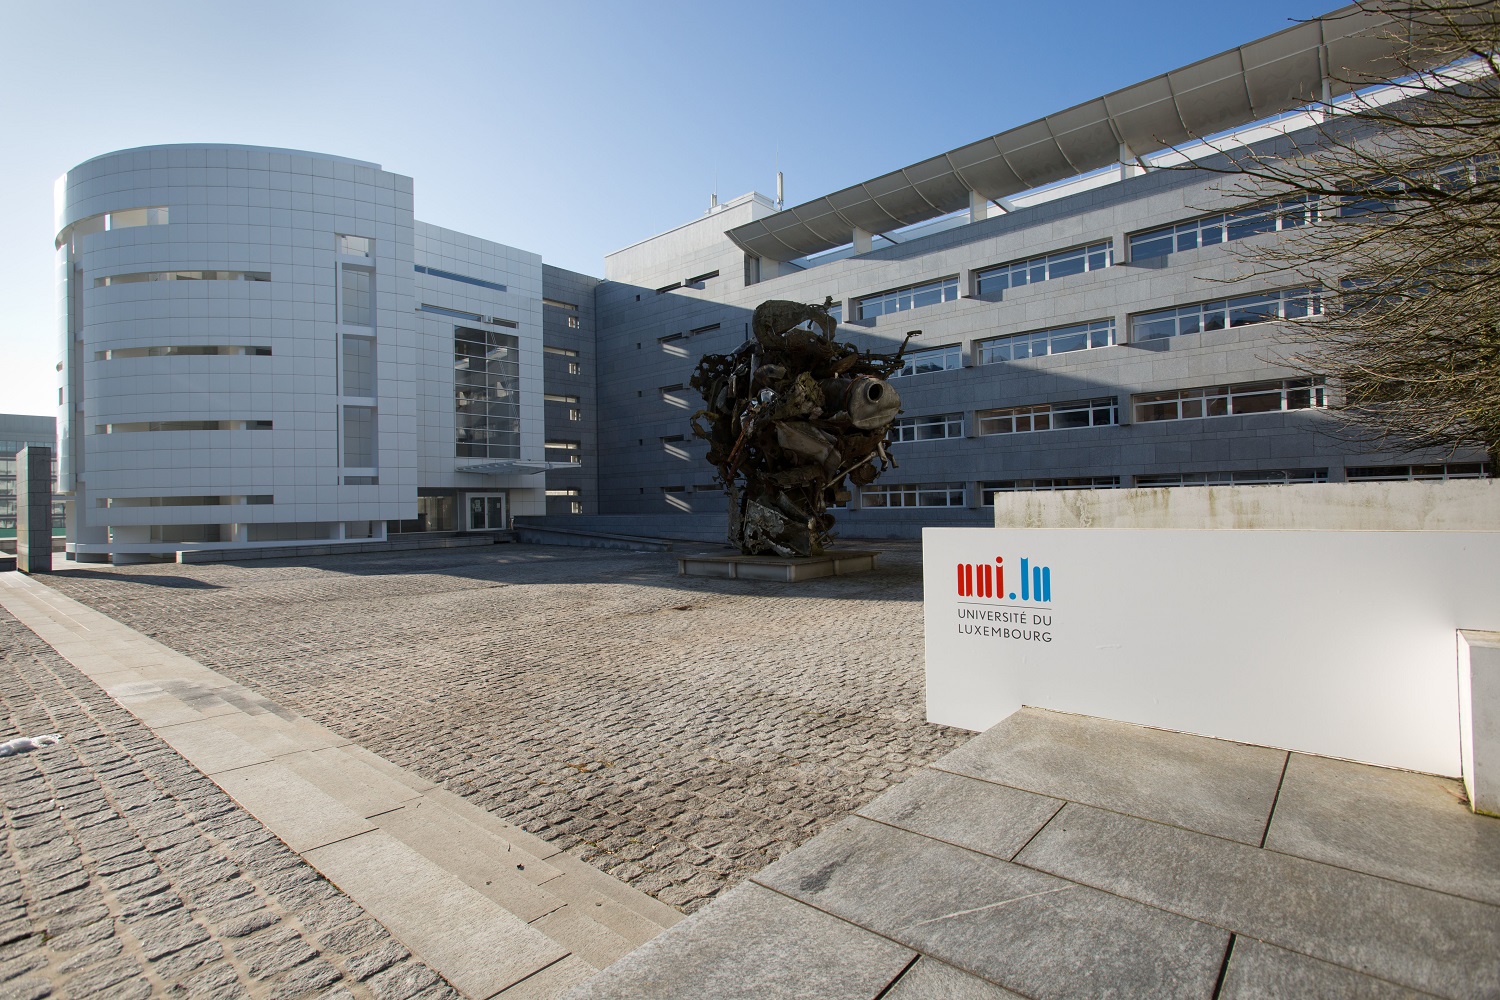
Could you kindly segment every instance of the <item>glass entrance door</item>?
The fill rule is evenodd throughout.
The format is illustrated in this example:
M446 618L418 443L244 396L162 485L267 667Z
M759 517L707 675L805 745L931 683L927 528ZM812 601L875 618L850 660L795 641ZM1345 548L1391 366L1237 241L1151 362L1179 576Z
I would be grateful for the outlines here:
M505 494L468 494L468 530L503 530L508 528L507 505L507 498Z

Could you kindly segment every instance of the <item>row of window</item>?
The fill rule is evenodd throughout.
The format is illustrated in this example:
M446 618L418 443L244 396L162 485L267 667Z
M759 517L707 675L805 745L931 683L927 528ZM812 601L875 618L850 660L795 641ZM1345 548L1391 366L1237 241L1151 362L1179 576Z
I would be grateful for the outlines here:
M1326 408L1326 388L1319 379L1304 378L1244 383L1139 394L1132 397L1133 417L1136 423ZM1089 399L980 410L975 411L976 430L979 436L1118 425L1119 411L1115 396ZM963 412L901 417L892 424L892 440L902 443L965 437L965 424Z
M180 420L178 421L145 421L97 424L95 434L106 434L144 432L218 430L273 430L273 420Z
M1207 216L1129 236L1130 256L1132 260L1152 259L1183 251L1220 244L1263 233L1303 227L1318 219L1318 198L1298 197L1243 209L1235 212Z
M268 346L230 345L174 345L111 349L95 352L95 361L150 357L193 356L272 356L272 348Z
M1294 288L1210 301L1141 314L1131 318L1132 337L1137 342L1321 315L1323 310L1322 298L1314 288ZM975 342L976 361L980 366L1112 346L1117 343L1115 324L1111 318L1002 336ZM902 369L891 376L896 377L962 368L963 362L962 346L956 343L907 352Z
M507 286L503 284L444 270L422 265L414 265L415 272L432 276L502 292L508 291Z
M1298 468L1203 472L1152 473L1133 476L1133 485L1137 487L1200 487L1230 485L1263 485L1325 483L1329 481L1329 470L1325 468ZM878 483L860 490L860 506L874 508L901 507L965 507L966 485L962 483L898 484ZM1449 463L1421 466L1350 467L1346 471L1347 481L1396 481L1414 479L1489 478L1490 470L1485 463ZM983 506L994 506L994 494L1007 492L1121 488L1123 477L1116 475L983 481L978 484Z
M219 496L153 496L122 498L96 498L96 505L101 508L112 509L189 506L244 505L268 505L274 503L274 495Z
M145 282L203 280L269 282L271 278L270 272L223 270L173 270L171 271L139 272L97 277L94 283L95 287L107 287L111 285Z
M1226 213L1205 216L1185 222L1131 235L1128 239L1131 260L1155 259L1185 250L1225 243L1258 234L1303 227L1318 219L1318 200L1314 197L1296 197ZM1107 240L976 270L974 276L974 293L981 297L998 295L1009 289L1111 267L1115 263L1112 241ZM951 276L877 293L856 300L857 317L863 320L958 299L958 276Z

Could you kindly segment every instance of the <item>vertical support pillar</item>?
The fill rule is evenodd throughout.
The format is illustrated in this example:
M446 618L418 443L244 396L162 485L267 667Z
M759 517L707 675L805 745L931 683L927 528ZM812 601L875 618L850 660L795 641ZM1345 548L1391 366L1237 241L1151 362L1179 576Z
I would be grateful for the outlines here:
M873 234L856 227L852 232L852 239L854 250L856 254L862 254L870 252L873 248Z
M1457 635L1460 741L1463 779L1472 811L1500 817L1500 632L1459 630Z
M976 222L989 218L991 214L992 204L987 198L971 190L969 194L969 202L970 222Z
M17 569L25 573L52 572L52 447L31 445L24 448L17 454Z
M1146 169L1139 159L1126 144L1121 143L1119 147L1120 175L1122 179L1141 175L1145 173Z

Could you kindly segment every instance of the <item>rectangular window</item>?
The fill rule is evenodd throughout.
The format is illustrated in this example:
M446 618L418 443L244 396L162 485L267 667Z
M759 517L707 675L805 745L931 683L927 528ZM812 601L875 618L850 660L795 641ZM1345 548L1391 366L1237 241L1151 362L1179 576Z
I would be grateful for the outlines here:
M578 316L567 316L567 326L571 329L581 329L581 322Z
M568 462L574 464L581 464L581 456L580 443L575 441L545 441L546 460L553 462Z
M1234 485L1264 485L1298 483L1319 483L1328 481L1328 468L1315 469L1297 469L1153 474L1137 475L1134 482L1137 487L1164 487Z
M662 402L674 407L682 409L690 409L692 405L689 397L681 384L660 387L659 394Z
M272 281L270 272L189 270L127 273L95 278L95 287L106 287L114 285L143 282L205 280L267 282Z
M1109 346L1115 344L1115 327L1112 319L1091 322L977 341L978 364L984 365Z
M542 305L577 313L580 307L576 304L543 297L542 301Z
M1084 246L1072 248L1047 255L994 266L976 272L976 293L981 296L1002 293L1008 289L1113 266L1112 242L1106 241Z
M345 235L338 235L337 240L337 248L339 253L343 255L364 258L370 258L372 254L372 242L369 238Z
M545 345L543 349L545 354L550 354L564 357L575 358L579 356L579 352L574 349Z
M355 406L344 406L344 413L344 467L373 468L377 466L376 434L376 412L373 407Z
M128 348L118 348L95 352L95 361L101 361L148 357L191 356L272 356L272 349L268 346L219 345L182 345L180 346L159 346Z
M962 345L954 344L910 352L904 355L904 365L902 369L892 374L891 378L962 368Z
M472 285L497 291L504 292L508 290L506 285L453 272L420 265L414 265L415 272L442 278L448 280Z
M374 338L344 335L343 339L344 395L359 397L374 397L376 393L376 368L375 343Z
M1095 399L976 411L977 428L980 435L988 435L1118 425L1118 408L1114 396Z
M185 431L206 430L273 430L273 422L269 420L180 420L178 421L161 421L114 423L96 425L96 433L106 434L140 432Z
M1100 489L1119 488L1121 484L1120 476L1095 476L1093 477L1077 477L1030 479L981 482L982 504L986 506L993 506L995 493L1009 492L1048 491L1078 489Z
M958 299L958 279L956 275L929 282L894 289L858 299L857 310L860 319L869 319L884 315L911 310Z
M1139 342L1190 334L1319 315L1324 311L1321 296L1317 289L1303 287L1217 300L1137 315L1131 319L1132 341Z
M545 393L543 399L547 402L552 402L570 404L577 404L579 401L579 397L575 395L568 395Z
M373 272L367 269L345 265L341 267L342 275L342 302L341 321L346 324L368 327L373 325L374 304L373 283Z
M831 318L838 324L842 324L843 320L843 306L842 302L838 302L829 307L828 312Z
M1206 216L1179 224L1135 234L1129 237L1130 257L1134 261L1163 257L1178 252L1225 243L1261 233L1304 227L1318 219L1318 199L1314 196L1303 196L1246 208L1235 212Z
M961 483L913 484L880 484L860 489L860 503L862 507L873 508L918 507L963 507L965 503L965 486Z
M549 489L545 491L545 495L549 497L576 497L581 495L581 491L577 489Z
M455 356L454 371L456 454L458 458L520 459L520 386L519 341L516 336L478 328L456 327L454 331Z
M1326 390L1322 379L1304 378L1184 389L1170 392L1138 394L1133 397L1134 421L1139 422L1188 419L1257 413L1326 408Z
M907 442L953 438L960 438L964 436L964 421L962 413L945 414L899 418L892 424L892 441Z

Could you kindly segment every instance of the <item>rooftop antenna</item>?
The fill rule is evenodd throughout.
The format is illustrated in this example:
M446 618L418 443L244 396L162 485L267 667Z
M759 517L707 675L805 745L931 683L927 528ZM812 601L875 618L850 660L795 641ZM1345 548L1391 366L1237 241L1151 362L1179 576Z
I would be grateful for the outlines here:
M777 211L782 211L784 203L784 185L783 174L779 166L779 141L776 150L776 164L777 168L776 179L776 199L775 206Z
M713 189L711 196L711 200L710 213L718 209L717 185L717 170L715 167Z

